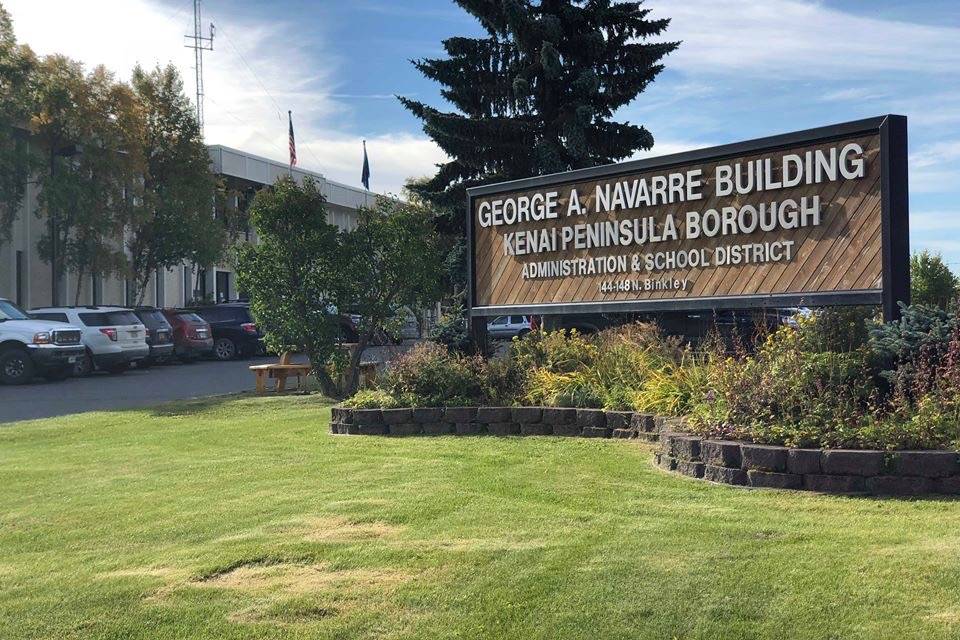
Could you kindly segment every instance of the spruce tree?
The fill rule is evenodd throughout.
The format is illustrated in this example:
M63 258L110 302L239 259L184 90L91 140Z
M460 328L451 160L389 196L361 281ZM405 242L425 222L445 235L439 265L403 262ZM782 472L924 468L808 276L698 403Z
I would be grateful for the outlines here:
M408 98L400 98L403 105L424 122L424 130L452 159L440 165L434 177L409 183L407 188L448 213L445 230L463 233L465 189L470 186L615 162L653 146L653 136L643 126L612 120L615 111L633 101L664 68L661 60L680 43L647 41L665 32L669 19L650 19L641 2L617 2L610 0L455 0L460 6L479 20L487 35L481 38L453 37L442 42L448 57L412 61L417 69L443 86L441 93L457 110L449 113Z

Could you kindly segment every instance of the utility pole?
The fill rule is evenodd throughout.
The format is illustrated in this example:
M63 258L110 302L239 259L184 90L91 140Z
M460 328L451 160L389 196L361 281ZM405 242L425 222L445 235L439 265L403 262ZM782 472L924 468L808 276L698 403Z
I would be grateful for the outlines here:
M185 46L195 50L196 100L197 119L202 137L204 125L204 118L203 99L204 95L203 82L203 50L212 51L215 28L212 22L209 26L209 36L204 36L202 32L201 15L201 0L194 0L194 34L184 36L188 42Z

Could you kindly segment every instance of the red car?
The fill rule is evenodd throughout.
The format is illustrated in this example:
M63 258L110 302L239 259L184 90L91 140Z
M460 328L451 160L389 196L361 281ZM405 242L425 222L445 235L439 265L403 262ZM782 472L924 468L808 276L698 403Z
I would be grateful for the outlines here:
M181 309L169 309L163 309L163 314L173 329L174 355L184 361L192 361L209 356L213 352L214 342L210 325L194 312Z

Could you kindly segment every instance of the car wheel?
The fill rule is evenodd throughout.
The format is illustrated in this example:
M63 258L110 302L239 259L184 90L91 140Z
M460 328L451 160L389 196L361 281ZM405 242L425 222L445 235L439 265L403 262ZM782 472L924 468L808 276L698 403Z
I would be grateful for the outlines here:
M62 381L70 377L73 373L75 367L73 365L70 365L44 373L44 377L45 379L52 382L57 381Z
M214 349L214 354L216 359L222 361L232 360L237 356L237 349L235 344L230 338L222 338L217 340Z
M86 352L78 361L75 366L74 374L77 376L86 376L91 374L95 369L92 357L90 353Z
M12 348L0 353L0 382L7 384L24 384L30 381L34 377L35 369L32 361L29 355L25 350L18 348Z

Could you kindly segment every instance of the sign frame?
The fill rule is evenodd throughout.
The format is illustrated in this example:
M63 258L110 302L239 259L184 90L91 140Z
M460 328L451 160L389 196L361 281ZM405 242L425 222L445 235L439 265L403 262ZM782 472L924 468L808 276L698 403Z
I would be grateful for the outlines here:
M488 317L512 314L523 315L704 310L709 309L745 309L806 306L865 305L882 305L884 319L888 321L899 317L899 300L909 305L910 289L909 262L909 207L906 116L889 114L880 116L679 153L467 188L467 232L468 256L467 291L468 315L472 318ZM609 178L733 158L761 152L768 153L796 146L829 142L858 135L879 135L880 145L881 234L882 246L881 289L875 289L804 293L754 294L645 300L596 301L477 306L476 301L474 226L476 221L473 209L474 198L588 180Z

